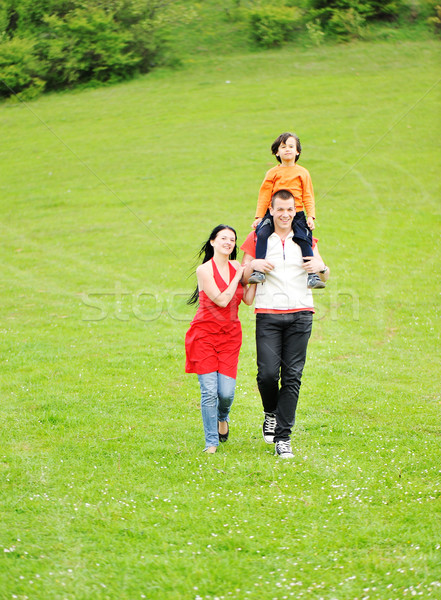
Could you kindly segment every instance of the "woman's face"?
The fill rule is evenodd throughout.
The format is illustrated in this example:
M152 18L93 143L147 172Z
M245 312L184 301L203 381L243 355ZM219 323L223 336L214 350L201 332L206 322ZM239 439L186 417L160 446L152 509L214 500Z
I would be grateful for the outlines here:
M223 229L218 232L215 239L211 241L211 245L213 246L214 250L222 254L229 256L233 252L236 242L236 237L233 231L227 229Z

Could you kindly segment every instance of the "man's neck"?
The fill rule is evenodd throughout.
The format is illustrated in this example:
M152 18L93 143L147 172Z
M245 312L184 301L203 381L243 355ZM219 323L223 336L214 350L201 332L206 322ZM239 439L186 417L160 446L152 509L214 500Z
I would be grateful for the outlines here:
M276 225L275 226L274 231L283 241L288 236L292 229L290 228L292 227L286 228L281 228Z

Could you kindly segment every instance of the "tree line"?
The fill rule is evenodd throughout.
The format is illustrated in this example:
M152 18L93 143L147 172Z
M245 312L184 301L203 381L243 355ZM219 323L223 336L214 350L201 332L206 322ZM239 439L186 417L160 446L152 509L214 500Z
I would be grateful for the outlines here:
M177 22L189 22L197 13L197 4L189 0L3 0L0 9L0 97L17 96L27 100L45 91L71 88L83 84L100 84L130 79L138 74L146 73L162 62L167 46L167 28ZM441 28L441 7L438 0L278 0L225 0L221 5L223 19L246 22L250 39L254 45L268 48L290 41L298 31L306 32L311 42L318 45L331 36L343 40L361 36L366 23L377 20L396 21L403 19L424 20L439 32Z

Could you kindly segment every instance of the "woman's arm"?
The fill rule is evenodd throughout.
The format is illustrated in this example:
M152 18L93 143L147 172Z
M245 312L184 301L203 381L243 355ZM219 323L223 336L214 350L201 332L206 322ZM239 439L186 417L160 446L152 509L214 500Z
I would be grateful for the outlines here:
M257 284L251 284L249 285L243 284L244 290L243 300L245 304L250 305L251 305L254 299L256 291Z
M254 270L257 270L266 273L270 271L274 268L274 265L265 259L256 259L251 255L245 252L242 261L242 267L244 268L243 277L243 281L247 282Z
M199 291L204 291L207 296L211 300L217 305L221 307L227 306L233 297L243 274L243 267L238 265L236 272L233 278L225 291L221 293L215 282L210 261L199 266L196 270Z

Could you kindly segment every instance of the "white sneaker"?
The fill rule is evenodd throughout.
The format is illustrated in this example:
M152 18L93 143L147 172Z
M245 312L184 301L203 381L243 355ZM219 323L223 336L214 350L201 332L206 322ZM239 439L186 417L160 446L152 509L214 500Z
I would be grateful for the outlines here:
M262 428L263 437L265 442L269 444L274 443L274 439L276 424L276 418L275 414L271 413L265 413L265 417Z
M280 441L276 442L275 447L275 454L281 458L286 458L290 459L295 457L294 456L292 452L291 445L289 440L282 440L284 441Z

